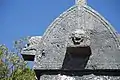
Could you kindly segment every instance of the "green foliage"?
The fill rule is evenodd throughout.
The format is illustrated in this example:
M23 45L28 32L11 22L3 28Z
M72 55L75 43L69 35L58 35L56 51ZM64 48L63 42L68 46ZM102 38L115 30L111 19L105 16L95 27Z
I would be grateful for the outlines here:
M17 50L13 52L9 51L7 47L4 46L6 45L0 45L0 80L36 80L35 74L33 70L32 70L27 66L27 62L26 62L21 58L23 57L20 57L19 51L16 49L20 47L19 45L15 46L18 47L15 49Z
M7 67L3 61L3 57L5 56L3 56L6 52L7 48L2 45L0 47L0 79L6 77L9 71L7 68Z
M27 79L31 80L35 80L35 73L28 68L27 68L23 70L19 69L17 69L13 75L13 79L16 80L29 80ZM28 76L28 74L29 74L29 75Z

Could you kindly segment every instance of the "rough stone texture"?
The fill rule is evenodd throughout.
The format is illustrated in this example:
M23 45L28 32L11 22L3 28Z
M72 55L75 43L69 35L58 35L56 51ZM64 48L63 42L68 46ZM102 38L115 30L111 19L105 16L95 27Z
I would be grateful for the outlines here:
M26 44L26 48L22 48L24 49L21 51L21 54L30 55L35 55L37 51L37 48L36 48L39 44L41 41L42 37L40 36L32 36L34 37L30 37L29 41L28 39L28 44Z
M47 30L44 34L40 42L41 43L36 43L39 44L35 46L36 52L34 63L34 69L37 70L61 70L65 71L64 70L67 65L64 66L65 60L70 54L71 56L73 57L69 57L67 61L69 62L69 66L73 67L74 65L73 66L74 63L83 65L82 67L79 65L78 65L73 68L66 68L69 70L75 69L79 70L83 69L81 70L89 69L94 71L95 70L99 69L103 70L110 69L120 69L120 58L119 60L120 54L120 46L119 37L116 33L116 32L108 22L99 14L95 11L89 7L85 5L81 7L79 7L76 5L75 5L62 14L49 26ZM70 52L69 54L69 51L67 51L67 47L72 47L68 45L69 41L69 37L71 33L76 31L76 29L79 30L83 29L86 33L84 34L90 37L89 38L87 37L88 42L85 42L82 47L86 47L86 43L88 47L89 45L89 49L84 50L83 53L79 53L82 54L86 51L90 50L89 51L90 55L79 56L77 57L78 54L74 53L72 53L76 55L75 56L74 58ZM40 80L66 80L64 79L58 79L58 76L62 76L67 77L72 79L70 80L119 80L120 78L119 76L100 75L96 75L91 73L87 75L78 76L72 75L74 76L66 75L60 75L60 73L55 74L51 75L50 76L48 72L48 76L47 74L44 74L40 76ZM79 52L80 50L81 45L76 46L73 44L72 46L76 48L79 46ZM75 51L74 48L73 51ZM81 68L76 68L79 67Z
M59 73L58 75L51 75L53 76L49 75L43 75L40 80L120 80L120 77L106 76L97 76L93 74L89 75L79 76L71 76L61 75L61 77Z
M67 43L68 41L67 46L68 47L83 47L90 46L90 38L86 33L85 31L80 29L76 29L76 30L69 34L68 37Z
M86 69L118 69L120 60L119 57L120 56L118 39L115 33L108 23L100 16L95 12L87 6L84 7L85 10L84 17L82 12L78 14L77 15L78 9L76 6L74 6L63 14L53 22L43 36L43 43L41 43L38 47L38 51L36 54L35 58L35 62L34 69L61 69L65 56L66 52L67 40L69 33L70 33L76 29L81 29L81 28L83 25L86 31L87 31L87 35L89 35L91 39L91 44L90 46L92 51L92 55L91 55L89 60L86 66ZM45 56L41 57L38 56L41 54L42 50L46 51L45 52ZM85 19L85 23L83 20L81 19ZM79 23L76 21L78 21L79 18ZM78 25L79 24L79 27Z
M46 75L43 75L40 80L75 80L75 78L74 77L63 75L60 74L51 76L49 75L50 76Z

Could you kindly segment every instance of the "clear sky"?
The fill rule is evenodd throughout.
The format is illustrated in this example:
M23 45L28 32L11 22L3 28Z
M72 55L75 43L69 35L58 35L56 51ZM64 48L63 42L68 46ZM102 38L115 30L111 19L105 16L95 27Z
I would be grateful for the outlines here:
M54 19L58 16L63 12L69 8L74 5L75 0L0 0L0 44L6 44L7 47L12 47L13 43L13 41L21 38L22 37L38 35L42 35L46 29ZM89 5L96 10L108 20L114 27L119 33L120 31L120 25L119 21L120 17L120 0L88 0L88 5Z

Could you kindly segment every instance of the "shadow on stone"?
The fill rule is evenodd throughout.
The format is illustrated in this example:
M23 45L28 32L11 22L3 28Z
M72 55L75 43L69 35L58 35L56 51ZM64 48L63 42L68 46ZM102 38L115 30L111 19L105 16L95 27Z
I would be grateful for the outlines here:
M91 50L89 46L87 47L67 47L67 49L65 57L63 64L62 69L67 70L80 70L85 69L87 63L91 54Z
M45 75L58 75L59 74L69 76L81 76L81 77L85 75L89 75L93 74L97 76L120 76L120 69L101 69L91 70L87 69L81 70L64 70L60 69L62 70L58 70L54 69L56 70L35 70L36 75L38 79L39 80L40 78L40 76Z

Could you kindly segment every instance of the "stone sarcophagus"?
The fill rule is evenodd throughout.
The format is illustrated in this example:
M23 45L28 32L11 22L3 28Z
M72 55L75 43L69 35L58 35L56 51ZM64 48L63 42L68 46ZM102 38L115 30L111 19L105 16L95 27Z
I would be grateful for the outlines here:
M117 33L109 23L99 14L91 8L87 6L85 0L77 0L75 5L66 11L57 18L53 22L48 28L47 30L42 37L35 37L30 39L30 43L29 46L22 51L23 58L26 60L34 61L34 64L33 69L34 69L39 80L120 80L120 58L119 60L120 54L120 45L119 38Z

